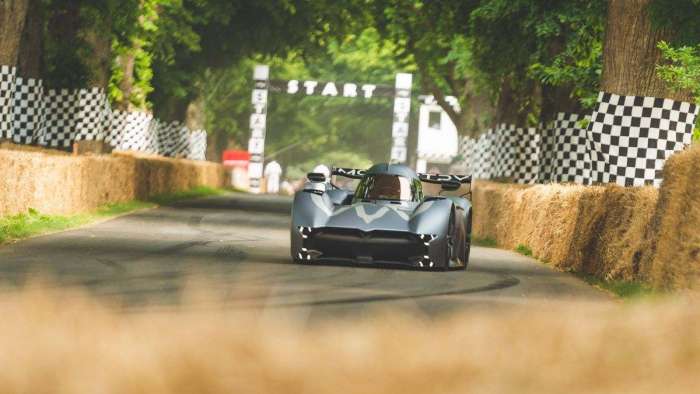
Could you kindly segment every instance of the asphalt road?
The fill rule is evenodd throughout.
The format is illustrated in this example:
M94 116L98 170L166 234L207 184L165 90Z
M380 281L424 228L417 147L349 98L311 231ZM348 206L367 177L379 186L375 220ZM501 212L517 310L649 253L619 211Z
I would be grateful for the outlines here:
M90 293L131 310L138 310L144 307L179 308L195 294L206 293L209 307L292 312L311 318L334 316L362 316L386 308L429 317L475 308L515 307L534 302L608 302L611 297L568 274L556 272L529 258L504 250L474 247L468 271L427 272L404 269L348 266L297 265L290 261L288 242L290 200L259 196L232 195L180 203L174 206L144 211L78 229L35 238L0 247L0 289L8 292L34 278L41 278L45 286L86 288Z

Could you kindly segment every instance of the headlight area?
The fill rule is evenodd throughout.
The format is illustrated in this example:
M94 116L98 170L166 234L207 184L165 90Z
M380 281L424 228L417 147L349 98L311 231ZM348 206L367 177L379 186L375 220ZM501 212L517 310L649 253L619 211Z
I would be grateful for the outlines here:
M312 227L300 226L298 226L297 229L303 239L308 239L312 232Z
M419 234L418 237L422 241L425 248L425 254L416 261L416 265L421 268L432 268L436 265L430 258L429 253L430 249L430 245L438 236L435 234Z
M309 261L320 256L322 254L315 250L308 249L307 241L312 234L313 228L308 226L297 226L297 230L302 238L302 246L296 256L301 260Z

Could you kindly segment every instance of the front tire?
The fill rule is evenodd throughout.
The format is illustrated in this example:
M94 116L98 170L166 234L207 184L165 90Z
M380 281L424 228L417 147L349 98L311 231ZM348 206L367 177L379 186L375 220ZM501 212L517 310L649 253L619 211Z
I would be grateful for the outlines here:
M453 208L451 213L449 221L442 253L443 261L438 264L438 269L443 271L447 271L451 269L450 264L456 254L456 238L455 213Z
M463 253L461 257L462 263L460 267L461 270L466 270L469 263L471 244L472 222L472 214L470 210L466 219L466 224L464 234Z

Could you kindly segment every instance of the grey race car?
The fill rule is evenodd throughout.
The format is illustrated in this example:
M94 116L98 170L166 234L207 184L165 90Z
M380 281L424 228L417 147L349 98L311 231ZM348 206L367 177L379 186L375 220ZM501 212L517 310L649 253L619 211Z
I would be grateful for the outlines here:
M405 165L377 164L367 170L336 168L332 170L333 175L361 180L355 191L345 190L330 183L323 174L311 173L307 175L308 181L303 189L295 194L292 212L291 241L291 256L295 262L352 262L362 264L394 264L418 268L446 270L452 268L466 269L470 251L472 208L471 202L464 197L438 196L424 196L423 191L423 182L441 185L443 190L457 190L460 186L471 182L471 176L418 174Z

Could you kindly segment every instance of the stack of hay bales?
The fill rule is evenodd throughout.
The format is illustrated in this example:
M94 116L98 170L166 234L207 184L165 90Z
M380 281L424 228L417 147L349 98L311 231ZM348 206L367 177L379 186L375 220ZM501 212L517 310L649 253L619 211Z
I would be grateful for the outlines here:
M31 208L47 214L69 214L93 210L105 204L148 198L155 195L186 190L199 186L220 187L224 184L224 172L221 165L213 163L126 153L107 155L77 156L41 151L0 149L0 215L8 215L24 212Z
M644 281L657 287L686 288L693 287L700 277L700 146L672 156L666 165L664 172L664 183L660 190L651 187L625 188L617 186L538 185L530 187L478 181L474 187L474 234L479 237L495 239L501 247L513 249L524 244L532 250L534 256L560 269L595 275L599 278Z
M643 267L646 278L656 287L679 288L691 288L700 284L700 145L672 157L666 164L664 170L664 180L656 210L646 233L649 244L644 254Z

